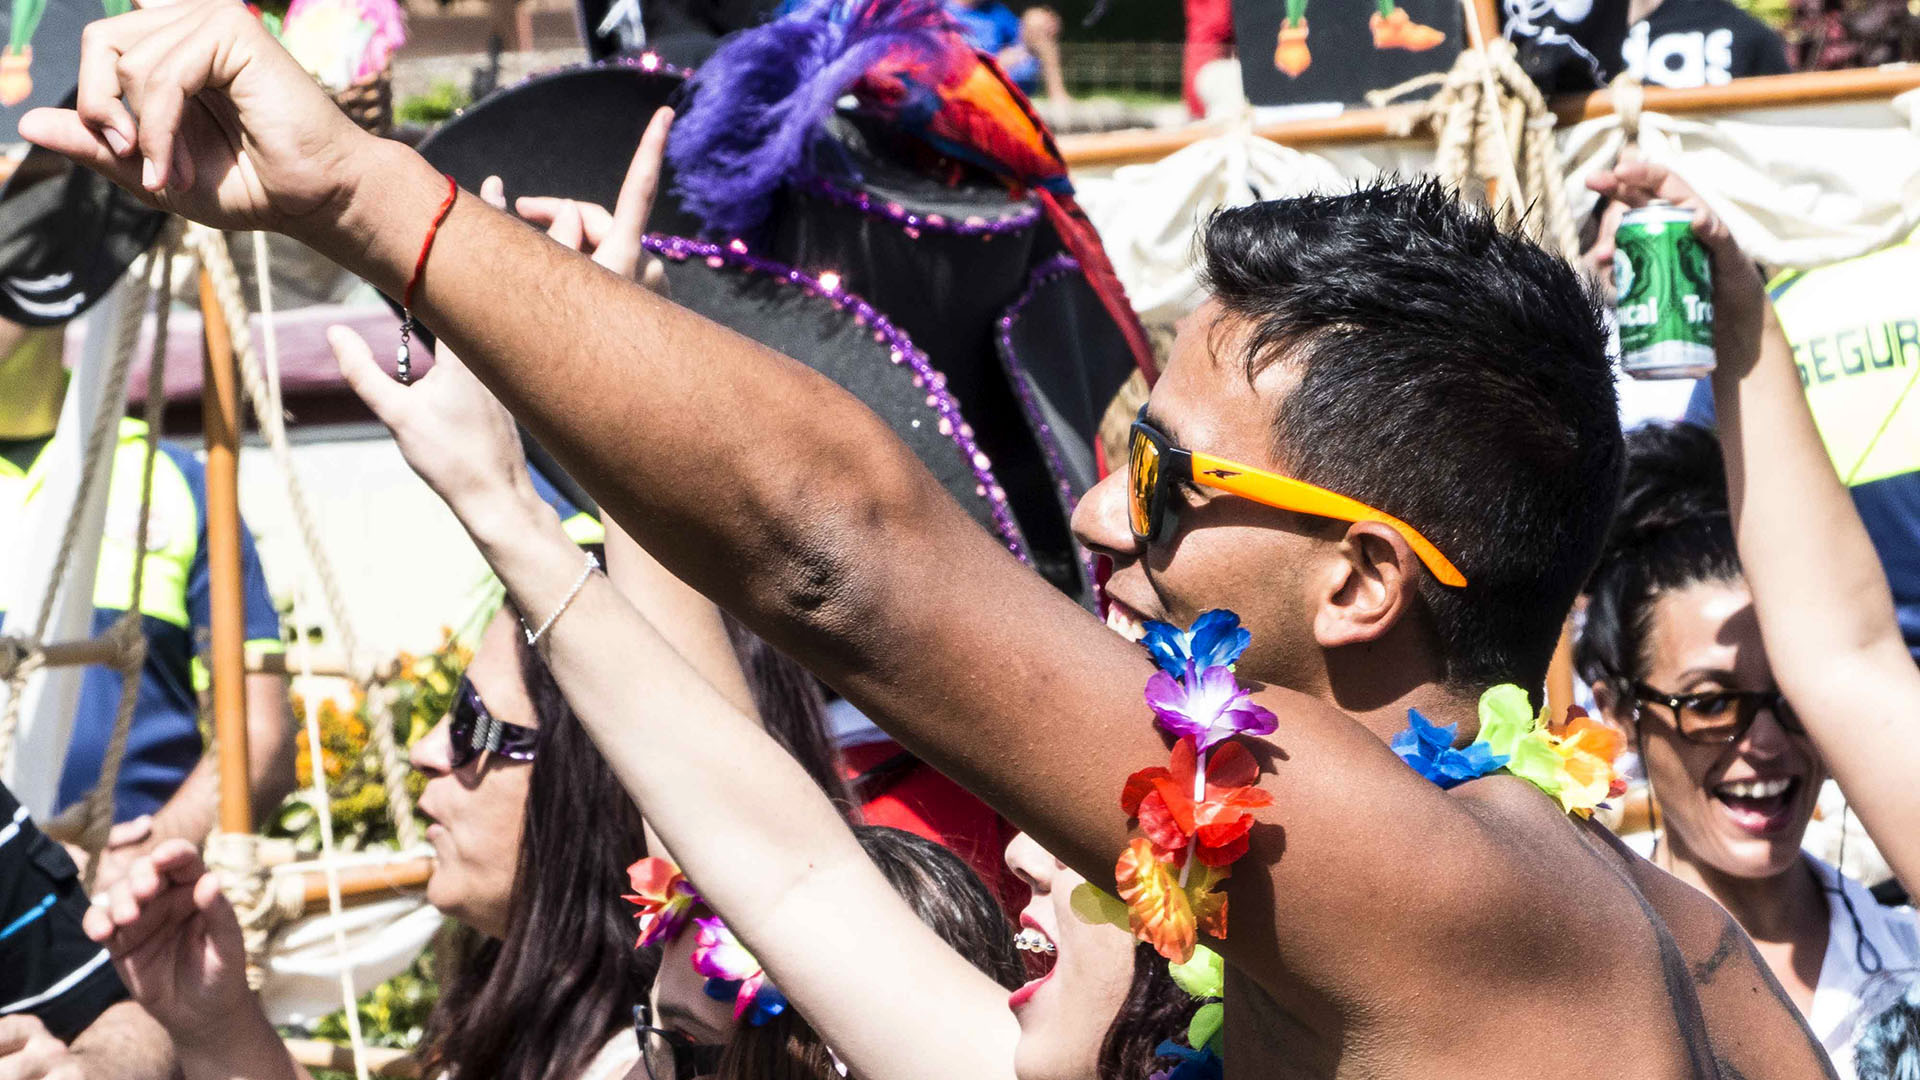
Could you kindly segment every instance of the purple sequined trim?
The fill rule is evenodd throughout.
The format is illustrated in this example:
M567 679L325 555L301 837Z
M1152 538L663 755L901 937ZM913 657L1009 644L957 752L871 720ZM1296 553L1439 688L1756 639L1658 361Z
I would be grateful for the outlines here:
M1057 255L1038 266L1031 274L1025 290L1009 307L998 323L1000 352L1010 371L1010 382L1042 449L1048 467L1053 475L1062 508L1070 519L1078 501L1068 477L1056 435L1035 398L1013 347L1012 332L1014 322L1042 286L1062 276L1082 272L1080 263L1068 255ZM1080 558L1089 588L1093 588L1096 578L1092 554L1075 540L1074 547Z
M947 379L908 338L865 299L843 288L836 275L812 276L792 267L749 253L745 242L737 238L723 245L680 237L649 234L642 239L646 250L675 261L701 257L714 269L729 265L753 273L761 273L797 286L810 295L825 297L840 310L851 312L857 325L872 327L874 341L889 346L891 362L911 369L913 386L926 391L925 405L937 415L938 431L953 442L977 480L975 494L988 502L996 534L1016 558L1029 562L1024 539L1014 519L1004 491L991 471L991 462L975 441L972 427L963 419L958 402L946 388Z
M1031 203L1021 204L1016 212L1006 217L992 218L976 215L957 220L938 214L922 214L911 211L899 203L877 198L865 191L850 191L817 176L801 183L801 190L827 200L900 225L910 238L918 238L922 230L956 235L993 237L1025 231L1033 227L1041 215L1041 208Z

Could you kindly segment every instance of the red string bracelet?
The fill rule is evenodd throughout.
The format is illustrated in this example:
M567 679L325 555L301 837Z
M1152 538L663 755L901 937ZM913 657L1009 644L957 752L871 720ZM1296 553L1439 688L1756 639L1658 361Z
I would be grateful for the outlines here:
M438 209L426 233L413 270L402 296L403 318L400 330L400 342L397 357L397 379L403 384L410 383L410 339L417 324L411 313L412 300L423 273L439 228L443 224L456 200L458 192L457 182L448 174L448 193Z

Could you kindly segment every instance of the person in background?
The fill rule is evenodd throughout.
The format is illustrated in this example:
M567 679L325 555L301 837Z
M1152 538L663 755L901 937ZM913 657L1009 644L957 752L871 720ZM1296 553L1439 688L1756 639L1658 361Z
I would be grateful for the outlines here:
M1014 82L1030 96L1043 87L1047 98L1059 104L1068 100L1060 56L1060 41L1063 25L1059 15L1045 6L1034 6L1017 16L1000 0L947 0L946 6L976 49L994 57Z
M1196 75L1207 64L1233 55L1234 38L1231 0L1185 0L1186 39L1183 54L1182 77L1183 97L1191 116L1196 119L1204 118L1205 108L1195 88Z
M114 796L114 830L95 873L95 888L105 888L121 875L129 861L170 836L201 844L215 823L219 784L211 755L205 755L197 718L205 671L196 654L210 627L210 571L207 552L205 466L187 447L162 440L153 475L140 612L148 649L128 741ZM69 377L63 365L64 327L29 328L0 320L0 569L9 564L3 554L24 544L29 510L42 493L44 465L54 438L79 438L55 432ZM114 448L106 516L94 586L94 633L102 632L134 604L129 594L146 447L146 424L130 417L121 420ZM295 745L285 677L257 673L246 676L249 770L255 814L264 820L294 785ZM67 757L60 777L56 814L82 800L98 781L121 691L118 671L96 666L85 672ZM241 538L246 637L250 651L279 651L280 625L250 531L242 523ZM0 594L0 611L15 603L14 596Z
M173 1060L167 1036L127 995L104 950L86 938L80 923L87 905L76 868L61 846L44 836L7 788L0 784L0 1076L8 1080L165 1080L173 1074Z
M1631 433L1625 494L1605 554L1590 583L1588 621L1578 647L1579 664L1607 718L1634 737L1665 827L1656 860L1734 913L1844 1076L1851 1076L1854 1039L1875 1009L1876 983L1920 968L1920 925L1911 909L1884 909L1862 885L1800 849L1829 757L1852 767L1842 786L1870 812L1861 815L1871 834L1904 855L1920 825L1906 793L1919 756L1910 718L1920 697L1920 678L1902 647L1869 545L1821 451L1793 373L1792 354L1776 320L1764 312L1755 341L1738 321L1720 328L1714 384L1727 420L1726 466L1712 432L1691 424L1649 425ZM1595 178L1595 187L1631 206L1658 197L1683 207L1702 207L1692 190L1660 167L1631 163ZM1807 575L1805 559L1815 550L1840 563L1833 574ZM1759 293L1752 264L1722 258L1715 269L1745 274ZM1882 754L1892 761L1876 771L1858 763Z
M1642 83L1669 88L1688 88L1724 84L1735 78L1790 73L1784 41L1776 31L1728 0L1633 0L1628 11L1629 30L1621 51L1627 72Z

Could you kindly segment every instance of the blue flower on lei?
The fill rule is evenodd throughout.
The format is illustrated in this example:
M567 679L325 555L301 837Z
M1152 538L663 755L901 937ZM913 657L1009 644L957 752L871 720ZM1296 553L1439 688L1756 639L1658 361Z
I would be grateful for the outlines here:
M1241 627L1236 613L1225 609L1213 609L1199 616L1188 631L1165 622L1147 621L1142 641L1161 670L1177 679L1185 676L1189 665L1200 670L1233 664L1250 644L1251 632Z
M1148 1080L1224 1080L1224 1067L1222 1059L1218 1055L1207 1049L1192 1049L1168 1040L1161 1043L1155 1050L1156 1057L1175 1059L1168 1067L1151 1073Z
M1444 790L1497 771L1507 764L1508 757L1494 753L1485 742L1477 741L1463 750L1452 747L1457 735L1457 725L1435 726L1415 709L1409 709L1409 726L1393 738L1390 746L1398 756L1418 773Z
M739 1000L744 981L709 977L704 981L703 990L707 996L715 1000L735 1005L737 1018L754 1027L760 1027L787 1010L789 1004L786 998L772 983L757 975L747 1002L741 1004Z

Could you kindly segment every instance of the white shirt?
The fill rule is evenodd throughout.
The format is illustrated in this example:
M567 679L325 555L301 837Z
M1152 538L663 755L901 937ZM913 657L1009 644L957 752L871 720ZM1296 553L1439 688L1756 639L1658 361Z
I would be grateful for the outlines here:
M1878 903L1863 885L1810 854L1806 857L1827 894L1830 910L1829 940L1807 1022L1825 1047L1841 1080L1854 1080L1853 1046L1861 1026L1892 1004L1920 974L1920 921L1912 907L1889 908Z

